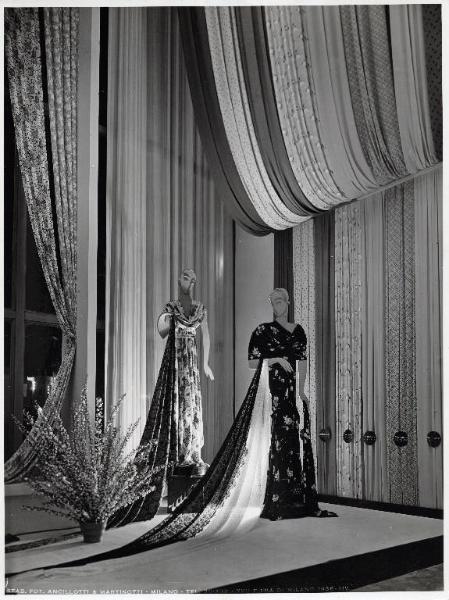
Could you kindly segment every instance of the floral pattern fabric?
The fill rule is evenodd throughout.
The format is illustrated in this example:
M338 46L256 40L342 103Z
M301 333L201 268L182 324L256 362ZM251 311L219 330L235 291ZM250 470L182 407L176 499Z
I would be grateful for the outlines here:
M38 8L7 8L5 12L5 53L17 149L24 192L30 221L45 280L64 338L62 361L43 408L44 413L50 421L59 412L66 395L74 361L76 345L76 288L77 242L76 228L77 218L77 97L79 32L79 8L44 9L45 27L41 30ZM26 439L5 465L5 480L9 483L20 481L35 464L40 449L40 439L36 428L32 428ZM48 92L53 165L48 164L44 103L44 91ZM54 177L56 221L53 217L50 176ZM42 73L45 64L48 74L46 89ZM41 34L44 34L45 43L41 43Z
M252 334L248 351L248 360L282 357L286 358L293 368L293 373L288 373L277 363L271 366L269 377L269 384L272 401L271 443L264 506L261 516L275 520L285 518L300 517L312 514L319 510L315 480L314 462L310 437L310 419L306 403L303 401L304 420L303 429L300 433L300 419L296 403L296 360L306 360L307 342L306 334L300 325L296 325L292 333L275 321L259 325ZM303 453L301 458L300 434L302 439Z
M164 308L163 313L168 313L174 318L175 332L175 368L176 374L177 400L175 410L175 416L177 432L177 457L180 464L184 465L202 462L201 455L201 449L204 443L202 414L200 378L198 366L198 356L196 338L197 329L207 315L204 305L196 301L192 303L191 315L186 315L180 301L170 301Z

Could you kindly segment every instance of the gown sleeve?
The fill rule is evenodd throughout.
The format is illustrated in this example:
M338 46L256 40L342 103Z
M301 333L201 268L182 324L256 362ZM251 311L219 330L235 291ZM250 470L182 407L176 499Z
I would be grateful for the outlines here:
M251 336L248 348L248 360L258 360L263 357L263 335L262 337L263 329L263 325L259 325L253 332Z
M294 356L296 360L307 360L307 338L304 330L301 325L298 325L296 329L295 335L295 339L293 347L294 351Z

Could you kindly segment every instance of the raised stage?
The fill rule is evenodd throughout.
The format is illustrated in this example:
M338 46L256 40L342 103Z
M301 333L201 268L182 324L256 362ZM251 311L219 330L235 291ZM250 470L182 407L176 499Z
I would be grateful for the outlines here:
M125 544L145 532L165 516L159 515L151 522L133 524L107 532L101 544L84 544L79 537L6 554L7 593L84 593L227 592L300 592L349 591L441 563L443 551L442 545L443 521L439 519L322 503L321 507L336 511L340 517L324 519L310 518L279 521L258 520L254 528L246 534L222 539L210 538L192 539L124 558L99 562L73 568L45 568L100 553Z

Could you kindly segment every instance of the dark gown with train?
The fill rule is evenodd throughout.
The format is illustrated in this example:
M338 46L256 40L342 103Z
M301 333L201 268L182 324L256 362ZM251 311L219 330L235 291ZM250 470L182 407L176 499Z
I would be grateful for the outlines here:
M269 385L272 402L271 427L271 441L265 498L262 516L273 520L306 516L319 512L316 487L313 456L310 438L310 426L307 406L303 402L304 420L301 431L300 419L296 404L296 360L307 360L307 339L303 328L297 324L291 333L277 321L260 324L252 334L248 350L249 360L279 357L286 358L294 370L290 374L276 363L269 370ZM303 440L303 460L301 460L300 434Z

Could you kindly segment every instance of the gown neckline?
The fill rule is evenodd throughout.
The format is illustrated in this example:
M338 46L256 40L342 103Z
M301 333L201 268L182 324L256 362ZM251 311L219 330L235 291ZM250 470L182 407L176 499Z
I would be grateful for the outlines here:
M176 298L175 302L186 319L190 319L194 316L195 316L199 302L195 300L192 300L191 309L192 312L188 315L185 312L181 302L177 299Z
M279 323L278 321L274 320L273 321L274 325L275 324L280 328L291 335L293 335L294 332L298 326L298 324L294 324L294 328L291 331Z

